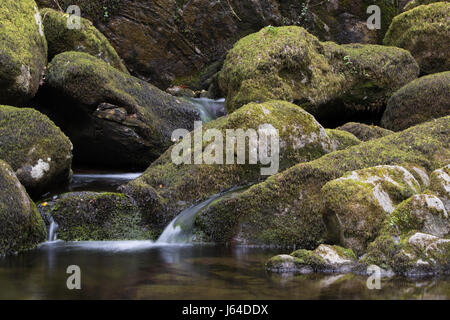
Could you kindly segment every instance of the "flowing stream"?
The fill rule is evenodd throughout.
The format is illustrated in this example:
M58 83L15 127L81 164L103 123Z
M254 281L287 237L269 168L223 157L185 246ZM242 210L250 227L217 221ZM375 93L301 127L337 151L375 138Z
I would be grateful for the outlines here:
M225 99L220 99L216 100L205 98L185 98L195 105L195 106L200 113L200 116L203 122L209 122L225 115Z

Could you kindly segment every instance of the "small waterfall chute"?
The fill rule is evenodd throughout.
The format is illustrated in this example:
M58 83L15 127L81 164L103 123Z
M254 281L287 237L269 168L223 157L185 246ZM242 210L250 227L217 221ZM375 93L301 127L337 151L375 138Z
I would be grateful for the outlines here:
M50 216L49 221L50 223L48 233L48 242L53 242L57 240L57 231L59 227L57 223L54 221L53 217Z
M193 103L196 108L200 113L201 120L205 123L216 119L225 115L225 99L219 99L215 100L206 98L185 98Z
M248 186L230 189L229 191L215 195L204 201L198 204L184 210L175 218L169 224L158 239L156 243L161 244L184 244L191 243L194 239L193 231L194 227L195 219L199 213L213 202L219 199L232 196L236 193L238 193L248 189Z

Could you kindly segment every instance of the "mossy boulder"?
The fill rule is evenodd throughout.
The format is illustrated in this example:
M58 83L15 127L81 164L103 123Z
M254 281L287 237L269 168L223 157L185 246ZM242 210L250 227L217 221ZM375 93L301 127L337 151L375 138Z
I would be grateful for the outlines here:
M356 136L349 132L341 130L333 129L326 129L326 132L330 138L331 138L335 145L335 150L342 150L348 148L348 147L360 144L362 142Z
M422 77L411 82L395 92L388 102L387 107L382 119L381 124L386 128L397 131L403 130L411 126L450 114L450 71Z
M355 136L362 141L367 141L380 138L393 133L394 132L374 125L369 125L361 123L349 122L337 128L338 130L342 130L351 133Z
M384 220L392 213L400 202L421 191L422 187L412 174L402 166L390 166L384 165L350 172L338 179L328 182L322 189L326 209L325 210L324 219L328 235L328 240L351 249L359 255L363 254L368 244L376 238Z
M252 187L234 199L219 201L200 214L196 221L196 228L211 241L223 243L239 242L243 243L285 246L298 246L296 248L313 249L326 240L326 230L323 218L326 208L324 204L321 189L328 182L343 176L346 172L381 165L392 165L410 163L423 168L429 172L441 167L450 156L449 143L450 136L449 117L444 117L379 139L368 141L352 147L325 155L313 161L296 165Z
M104 61L114 67L123 72L128 73L127 69L116 52L107 39L101 32L97 30L89 20L81 18L80 24L80 28L69 29L67 26L69 15L65 13L48 8L41 10L41 14L43 22L45 36L48 44L48 60L50 61L58 54L69 51L77 51L87 53Z
M399 48L357 44L341 45L330 42L321 42L301 27L267 27L240 40L228 54L219 77L220 86L227 96L227 112L232 112L248 102L261 102L273 99L285 100L296 103L315 116L320 123L328 126L357 117L361 117L367 120L377 118L384 109L387 100L393 92L417 77L419 69L416 63L408 52Z
M444 238L450 235L450 218L442 201L434 195L430 194L418 194L402 202L395 210L389 218L389 223L391 228L395 228L400 234L405 234L413 230L424 233L430 234L437 237Z
M174 97L145 82L119 71L105 62L86 53L76 52L65 52L55 57L49 65L46 74L46 83L38 102L40 109L52 119L70 138L74 145L75 160L82 163L113 166L145 168L171 145L171 136L173 131L180 128L193 130L195 120L200 120L200 114L191 103Z
M450 2L446 0L411 0L404 6L403 11L407 11L415 8L422 5L427 5L432 3L441 2Z
M416 277L427 276L439 274L450 274L450 240L437 237L429 234L414 231L400 237L395 236L385 233L376 239L368 248L367 254L361 261L361 266L376 265L386 270L391 270L397 274L402 275Z
M140 211L134 202L124 195L116 193L75 192L61 195L55 200L39 204L38 208L42 216L47 217L51 216L58 225L57 233L58 239L68 241L92 241L115 240L145 240L154 238L154 236L145 226L141 218Z
M9 163L21 182L27 189L32 194L48 191L49 188L68 183L71 177L72 151L72 145L70 141L58 127L46 116L33 109L23 108L18 108L7 106L0 106L0 158Z
M302 249L294 252L289 255L280 255L270 258L266 264L266 269L272 272L284 273L288 272L299 273L309 273L313 272L328 273L347 273L352 271L356 265L356 257L351 249L345 249L341 247L322 244L319 247L312 251Z
M236 186L242 186L264 180L267 176L263 175L261 169L270 167L259 162L250 165L248 155L244 164L237 164L236 159L238 155L236 145L226 149L227 141L227 130L236 130L240 129L244 132L250 129L258 131L261 125L269 124L279 132L279 170L283 170L295 164L316 159L327 153L333 151L333 142L328 136L324 128L308 113L296 106L284 101L270 101L262 104L250 103L231 114L203 125L202 129L204 134L211 129L219 130L223 135L223 142L224 150L222 160L223 164L175 164L172 160L172 154L176 148L172 147L150 166L142 176L123 187L122 191L134 198L142 209L150 224L161 231L176 214L198 201L203 200ZM225 157L227 150L234 150L233 164L226 164ZM206 153L210 147L213 140L203 141L202 152ZM195 131L190 133L191 143L194 141ZM249 140L245 144L245 148L249 151ZM258 149L261 141L258 137Z
M446 71L450 70L450 23L448 19L448 13L450 10L450 3L444 2L439 2L431 4L419 6L403 13L394 18L387 32L383 41L385 45L394 46L406 49L411 53L418 63L422 74L429 74Z
M19 106L33 98L38 90L47 62L47 45L44 34L40 15L36 3L32 0L1 0L0 6L0 104L5 104Z
M430 189L442 200L447 211L450 212L450 164L442 168L436 170L432 172L430 182Z
M47 232L43 221L37 210L35 205L28 195L25 189L20 183L11 167L5 162L0 159L0 255L11 254L33 248L39 243L45 241Z

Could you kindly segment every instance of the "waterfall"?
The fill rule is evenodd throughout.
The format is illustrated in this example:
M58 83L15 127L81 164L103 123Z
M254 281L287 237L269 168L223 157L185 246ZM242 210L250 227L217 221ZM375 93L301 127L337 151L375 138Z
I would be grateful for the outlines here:
M53 217L50 216L49 220L50 222L50 224L48 232L48 242L52 242L57 240L57 235L56 231L57 231L59 226L58 225L54 220Z
M238 192L242 192L250 187L248 186L231 189L223 193L217 194L206 200L198 204L184 210L175 218L170 223L165 229L157 241L160 244L180 244L192 242L194 237L193 230L195 219L200 212L209 205L216 200L231 197Z
M216 100L205 98L185 98L195 105L196 108L200 113L201 120L205 123L216 119L225 115L225 99L220 99Z

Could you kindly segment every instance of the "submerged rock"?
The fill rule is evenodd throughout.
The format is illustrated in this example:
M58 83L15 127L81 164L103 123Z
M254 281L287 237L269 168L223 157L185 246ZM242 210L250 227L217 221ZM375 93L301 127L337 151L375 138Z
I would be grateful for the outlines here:
M20 106L33 98L38 90L47 62L47 45L43 31L42 22L36 3L32 0L1 0L0 7L1 35L0 40L0 104L4 104Z
M35 205L28 195L25 189L20 183L11 167L5 162L0 159L0 256L6 254L10 254L34 248L39 243L45 241L46 237L46 231L44 222L36 209Z
M421 191L422 187L412 174L402 166L388 166L384 165L350 172L338 179L328 182L322 189L325 205L325 211L324 218L328 236L328 240L354 250L359 256L363 254L368 244L376 238L384 220L392 213L400 202Z
M41 10L41 14L43 22L45 36L48 44L48 60L50 61L58 54L69 51L77 51L87 53L102 60L121 71L127 73L129 73L115 50L103 34L98 31L88 19L81 18L80 23L80 28L68 29L67 22L69 18L68 14L48 8Z
M71 139L74 145L75 160L81 163L113 166L145 168L171 145L171 136L173 131L180 128L193 129L194 121L200 120L199 112L190 103L173 97L147 83L119 71L101 60L81 52L68 52L57 55L49 65L46 76L46 87L43 91L39 103L43 112L47 114Z
M27 189L32 194L42 193L52 187L63 185L68 183L71 177L72 151L72 145L70 141L58 127L49 119L44 115L33 109L23 108L18 108L7 106L0 106L0 158L9 163L20 181Z
M301 273L309 273L313 272L328 273L347 273L352 271L356 267L357 260L355 255L351 249L345 249L341 247L322 244L319 247L312 251L302 249L294 252L289 255L279 255L271 258L266 264L266 269L273 272L286 273L286 272Z
M153 238L153 234L147 230L142 221L139 209L132 200L122 194L114 193L76 192L61 195L57 199L50 202L38 205L38 208L42 216L51 216L58 225L57 235L59 240L72 241L93 241L116 240L147 240Z
M403 130L411 126L450 114L450 71L422 77L409 83L394 93L388 102L387 107L381 122L384 127L392 130L399 131Z
M227 96L227 112L231 113L248 102L261 102L273 99L285 100L296 103L315 116L321 124L332 126L356 117L368 120L378 119L383 111L387 100L393 92L417 77L419 70L417 64L408 52L399 48L370 45L349 44L340 46L331 42L321 42L301 27L267 27L240 40L228 54L219 77L220 86Z
M161 230L175 215L199 200L204 200L212 196L235 186L242 186L266 179L261 168L268 168L272 164L263 164L259 161L255 164L250 164L247 155L245 164L237 164L237 158L238 154L236 146L225 148L230 138L226 130L231 129L246 131L251 128L257 132L261 125L271 124L279 133L279 171L298 163L313 160L333 150L333 142L319 123L308 113L296 106L284 101L272 101L261 104L251 103L241 108L232 114L208 123L203 126L203 135L210 129L219 130L223 135L223 146L218 148L223 148L224 152L218 157L222 164L175 164L171 155L176 151L178 156L180 150L173 147L168 150L156 161L151 165L141 177L122 188L124 192L134 198L139 204L150 223L156 228ZM211 153L211 145L204 141L202 152L207 154ZM251 149L261 146L262 131L259 131L256 143ZM225 158L227 150L234 150L230 164ZM245 148L249 151L249 142L245 141ZM188 159L192 159L192 155L188 154ZM196 133L192 132L190 137Z
M430 171L442 166L444 161L450 157L449 142L450 137L449 116L414 127L407 130L378 139L362 143L352 147L325 155L316 160L294 166L249 189L234 199L221 201L213 204L197 218L196 227L211 241L222 243L237 241L242 243L286 246L294 246L307 249L315 249L326 237L326 228L322 217L326 209L321 190L326 183L342 176L349 171L382 165L390 165L410 163ZM418 173L416 179L420 179Z
M383 42L385 45L394 46L406 49L411 53L418 63L422 74L429 74L446 71L450 70L450 24L448 18L448 13L450 10L450 3L444 2L439 2L431 4L420 6L401 14L394 18L386 34Z
M337 128L337 129L349 132L356 136L356 137L362 141L368 141L380 138L393 133L394 132L377 126L364 124L363 123L349 122Z

